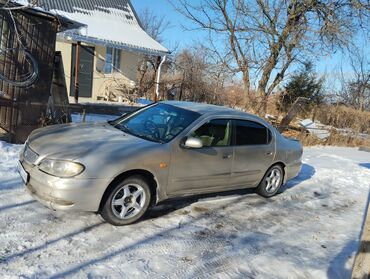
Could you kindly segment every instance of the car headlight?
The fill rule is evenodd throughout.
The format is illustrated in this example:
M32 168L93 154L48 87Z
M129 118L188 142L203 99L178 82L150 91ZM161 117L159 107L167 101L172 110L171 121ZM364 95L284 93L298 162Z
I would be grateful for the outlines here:
M47 159L43 159L39 165L39 169L44 172L51 175L58 177L65 178L76 176L84 171L85 167L81 164L74 162L59 160Z

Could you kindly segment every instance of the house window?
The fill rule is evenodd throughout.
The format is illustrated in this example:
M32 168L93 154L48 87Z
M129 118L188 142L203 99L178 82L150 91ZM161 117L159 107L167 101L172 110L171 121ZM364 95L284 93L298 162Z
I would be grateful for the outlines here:
M109 74L113 72L118 72L120 69L121 54L121 50L117 49L112 49L114 48L107 47L106 50L105 64L104 69L104 73Z
M111 73L112 71L112 61L113 49L108 47L107 46L106 51L105 64L104 69L104 73Z
M113 66L113 71L115 72L119 72L120 68L121 54L121 50L117 49L115 49L114 52L113 58L114 57L113 64L114 68Z

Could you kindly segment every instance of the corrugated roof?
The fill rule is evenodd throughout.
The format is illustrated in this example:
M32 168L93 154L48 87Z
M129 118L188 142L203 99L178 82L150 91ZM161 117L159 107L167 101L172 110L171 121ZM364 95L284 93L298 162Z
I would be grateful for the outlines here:
M5 5L5 3L7 7L16 7L21 8L29 13L38 14L36 15L41 16L52 17L57 18L60 24L59 29L59 31L63 31L63 32L69 29L75 29L83 27L84 25L78 22L74 21L70 19L56 14L51 12L29 4L28 0L12 0L9 2L3 0L1 1L2 5Z
M155 55L162 55L168 53L168 49L163 46L148 35L143 29L131 3L129 0L39 0L38 3L41 8L45 10L81 23L87 27L77 30L69 30L59 34L64 37L72 40L124 49Z
M94 10L97 5L102 7L119 9L127 7L129 1L125 0L88 0L90 1L82 0L39 0L38 2L40 6L45 8L49 10L56 9L68 12L74 12L74 7L91 10Z

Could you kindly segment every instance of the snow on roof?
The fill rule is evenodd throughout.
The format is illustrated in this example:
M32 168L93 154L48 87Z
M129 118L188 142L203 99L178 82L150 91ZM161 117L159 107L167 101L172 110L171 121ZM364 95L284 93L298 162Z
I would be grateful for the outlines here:
M155 55L162 55L168 53L168 49L163 46L148 35L142 28L135 12L129 0L59 0L39 0L38 2L42 8L53 13L81 23L86 26L80 29L69 30L59 34L67 39L100 45L104 45L116 48L125 49ZM21 2L26 0L17 0Z
M38 6L36 6L32 3L29 2L29 0L12 0L8 2L6 2L2 1L5 8L10 8L9 11L18 9L23 10L34 13L37 13L38 15L47 16L52 16L57 18L60 24L60 31L65 31L69 29L75 29L80 28L84 25L71 19L65 17L45 10Z

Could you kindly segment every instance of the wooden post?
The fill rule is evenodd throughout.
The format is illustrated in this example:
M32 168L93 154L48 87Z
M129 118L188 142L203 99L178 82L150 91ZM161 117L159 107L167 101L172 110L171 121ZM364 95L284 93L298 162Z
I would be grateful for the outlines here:
M74 97L75 103L78 103L79 93L79 78L80 60L80 52L81 42L77 42L76 48L75 63L75 72L74 89Z
M82 118L82 122L85 123L86 121L86 109L83 109Z

